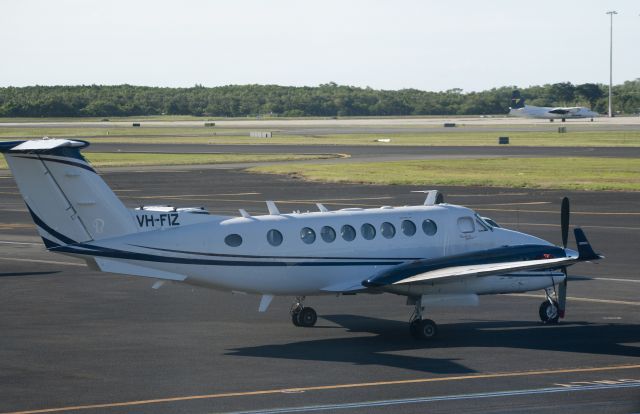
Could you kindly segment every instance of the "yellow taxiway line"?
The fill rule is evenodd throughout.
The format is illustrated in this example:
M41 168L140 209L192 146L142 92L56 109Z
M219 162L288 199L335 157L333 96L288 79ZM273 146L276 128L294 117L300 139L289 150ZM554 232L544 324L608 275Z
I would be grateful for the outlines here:
M425 383L482 379L502 378L574 373L587 373L605 371L640 369L640 364L628 365L541 370L477 374L442 377L387 381L342 384L315 386L296 388L287 388L239 392L197 395L161 398L144 400L82 405L21 411L1 413L2 414L32 414L49 413L107 408L128 407L153 404L211 399L289 393L296 393L314 391L348 389Z

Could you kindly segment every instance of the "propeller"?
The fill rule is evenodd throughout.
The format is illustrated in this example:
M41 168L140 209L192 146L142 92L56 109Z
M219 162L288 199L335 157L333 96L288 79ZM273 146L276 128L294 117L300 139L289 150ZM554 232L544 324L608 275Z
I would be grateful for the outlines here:
M570 216L570 204L568 198L565 196L562 200L561 209L561 224L562 246L566 249L568 241L568 237ZM564 281L559 285L558 292L558 310L560 318L564 318L566 306L567 286L568 276L566 266L561 269L565 276Z
M562 200L561 209L561 222L562 242L563 248L566 249L568 241L569 224L570 212L570 208L569 199L565 196Z

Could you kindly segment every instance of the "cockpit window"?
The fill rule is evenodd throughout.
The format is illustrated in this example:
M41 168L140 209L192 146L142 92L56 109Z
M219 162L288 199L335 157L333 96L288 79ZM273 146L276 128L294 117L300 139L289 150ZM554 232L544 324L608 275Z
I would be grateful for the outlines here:
M460 232L465 233L471 233L475 232L475 228L474 221L471 217L467 216L463 216L463 217L458 218L457 222Z

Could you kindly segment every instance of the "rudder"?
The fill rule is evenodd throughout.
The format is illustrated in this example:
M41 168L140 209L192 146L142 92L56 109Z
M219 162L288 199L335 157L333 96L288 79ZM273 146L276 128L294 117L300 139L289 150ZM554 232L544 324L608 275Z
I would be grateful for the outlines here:
M21 193L44 241L48 248L117 236L137 231L128 210L80 153L80 149L88 147L88 142L78 140L52 139L45 139L29 141L5 142L0 143L0 150L5 156Z

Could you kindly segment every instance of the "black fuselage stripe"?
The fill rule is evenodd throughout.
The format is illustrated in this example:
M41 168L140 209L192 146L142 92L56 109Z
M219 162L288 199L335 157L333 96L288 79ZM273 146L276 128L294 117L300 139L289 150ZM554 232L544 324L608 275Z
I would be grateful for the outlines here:
M206 256L223 257L248 258L259 259L295 259L318 260L320 259L325 260L384 260L405 261L420 260L424 258L400 258L396 257L390 258L386 257L382 258L354 257L336 257L332 256L328 257L322 256L271 256L249 255L232 254L212 253L198 252L159 248L133 244L129 244L132 246L153 250L194 255Z

